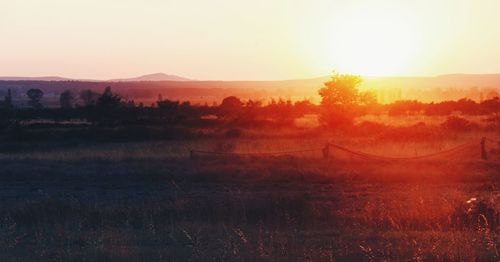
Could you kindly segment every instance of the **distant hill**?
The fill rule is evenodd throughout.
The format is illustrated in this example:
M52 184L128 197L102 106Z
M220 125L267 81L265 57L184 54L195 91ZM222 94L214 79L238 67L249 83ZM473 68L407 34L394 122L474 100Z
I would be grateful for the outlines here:
M126 78L106 80L96 80L74 79L56 76L34 77L0 77L0 81L70 81L93 82L186 82L184 83L165 83L166 86L186 86L207 87L211 88L218 87L265 88L280 88L284 89L291 88L303 88L308 89L321 87L324 82L328 80L328 76L307 79L303 79L260 81L198 81L174 75L170 75L162 73L156 73L130 78ZM420 89L439 88L469 88L473 87L484 88L500 88L500 74L450 74L446 75L423 77L364 77L363 87L368 88L393 88L412 89L416 88Z
M34 77L17 77L7 76L5 77L0 77L0 81L71 81L72 79L62 77L54 76Z
M153 74L150 74L137 77L129 78L117 79L105 80L83 79L75 79L56 76L31 77L24 77L10 76L0 77L0 81L70 81L93 82L139 82L152 81L150 82L157 81L180 81L178 82L187 81L193 81L193 80L175 75L170 75L162 73L157 73Z
M318 91L329 78L328 76L306 79L271 81L198 81L160 73L133 78L117 79L104 81L94 80L76 80L60 77L0 77L0 95L10 89L19 94L24 93L31 88L40 88L46 93L59 94L65 90L73 90L77 92L84 89L91 89L97 92L102 92L106 86L111 86L113 90L128 99L134 99L138 101L154 102L160 93L165 98L198 102L219 102L225 97L232 95L238 96L243 99L255 99L268 100L272 98L282 98L296 100L305 98L317 103L319 102ZM415 99L425 102L461 99L465 97L479 101L493 96L500 91L500 74L454 74L431 77L365 77L361 88L374 90L380 102L385 103L403 99Z
M174 75L170 75L162 73L157 73L153 74L150 74L137 77L133 78L117 79L108 80L108 81L113 82L132 82L153 81L191 81L193 80Z

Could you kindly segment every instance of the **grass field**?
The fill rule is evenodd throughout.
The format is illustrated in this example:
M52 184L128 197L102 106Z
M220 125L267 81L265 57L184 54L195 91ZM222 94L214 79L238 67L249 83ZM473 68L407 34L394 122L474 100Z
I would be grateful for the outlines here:
M493 154L488 162L480 159L478 134L465 134L436 142L394 141L371 139L367 137L341 137L335 134L320 134L313 136L258 136L250 132L241 138L184 140L134 143L82 144L70 147L34 148L20 152L0 155L1 174L0 179L0 259L4 261L14 260L139 261L163 260L170 261L238 261L245 260L284 261L494 261L499 259L498 220L500 160ZM268 152L321 147L327 142L334 142L350 148L374 154L410 157L443 150L470 141L476 141L465 149L455 154L417 161L383 161L364 159L333 149L328 159L322 159L321 152L275 156L250 156L246 157L198 155L189 160L189 149L198 149L231 152Z

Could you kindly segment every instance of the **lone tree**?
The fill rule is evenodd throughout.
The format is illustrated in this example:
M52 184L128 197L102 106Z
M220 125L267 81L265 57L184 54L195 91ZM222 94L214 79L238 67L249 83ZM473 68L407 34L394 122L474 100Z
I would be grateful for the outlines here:
M360 92L359 87L362 82L362 78L360 76L334 73L330 80L324 83L324 87L319 90L319 94L322 98L321 104L322 112L320 116L320 119L322 123L330 127L336 127L348 125L351 125L360 105L368 105L376 102L376 101L372 93L366 92Z
M62 93L61 94L59 99L60 103L60 107L64 109L68 109L73 107L74 101L74 97L71 91L67 90Z
M233 96L229 96L229 97L224 98L220 106L219 107L219 114L222 116L234 116L238 115L241 111L243 107L243 102L237 97Z
M44 94L43 93L40 89L30 89L26 93L30 100L28 103L30 106L36 109L39 109L43 107L40 101Z

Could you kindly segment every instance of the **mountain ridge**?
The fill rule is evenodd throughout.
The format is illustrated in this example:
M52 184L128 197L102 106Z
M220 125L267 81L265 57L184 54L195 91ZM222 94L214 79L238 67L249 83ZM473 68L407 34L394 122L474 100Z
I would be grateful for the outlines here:
M154 74L150 74L139 76L140 77L127 78L115 79L107 80L107 82L131 82L152 81L192 81L194 80L175 75L171 75L163 73L152 73Z
M54 76L32 77L0 77L0 81L53 81L60 82L65 81L78 82L115 83L138 83L142 82L157 83L164 83L165 85L182 86L186 87L193 86L197 87L219 85L224 88L228 86L244 88L259 87L268 88L268 87L291 88L317 88L323 85L324 82L328 81L329 76L323 76L312 78L281 80L232 80L228 81L220 80L194 80L174 75L170 75L162 73L157 73L131 78L125 78L106 80L73 79L64 77ZM496 74L449 74L434 76L403 76L381 77L365 77L361 88L410 88L417 89L440 88L469 88L473 87L486 88L500 88L500 73Z
M143 75L136 77L127 78L107 79L103 80L93 79L80 79L70 78L58 76L45 76L35 77L13 76L0 76L0 81L70 81L93 82L133 82L152 81L150 82L159 81L196 81L191 79L175 75L171 75L163 73L155 73L151 74Z

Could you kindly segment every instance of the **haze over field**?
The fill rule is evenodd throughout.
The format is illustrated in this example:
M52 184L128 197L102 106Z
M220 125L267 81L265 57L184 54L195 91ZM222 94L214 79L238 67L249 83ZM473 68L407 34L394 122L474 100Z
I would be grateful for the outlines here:
M389 88L420 88L424 89L437 88L468 88L472 87L485 88L495 88L500 87L500 74L453 74L424 77L396 76L378 77L364 77L363 88L378 88L382 87ZM295 88L299 87L308 88L316 88L321 85L331 77L325 76L306 79L296 79L265 81L245 81L241 80L235 81L207 81L190 79L180 76L161 73L155 73L136 77L112 79L73 79L65 77L55 76L32 77L12 76L0 76L0 81L79 81L83 82L87 81L98 82L180 82L215 83L233 85L241 84L244 88L246 83L251 83L254 85L262 85L265 87L290 87Z
M0 0L0 261L479 261L500 261L500 58L500 0L68 0Z
M47 92L58 94L67 89L77 91L83 88L90 88L99 92L107 85L113 86L117 92L137 101L153 101L159 93L168 98L186 100L196 103L206 103L219 102L229 94L239 96L244 99L257 99L265 102L272 98L285 98L295 100L308 99L313 102L320 102L317 90L331 77L327 76L305 79L266 81L201 81L189 79L180 76L157 73L142 76L107 80L95 80L73 79L62 77L0 77L0 91L5 92L8 88L17 89L17 93L25 91L31 88L39 88ZM500 84L500 74L454 74L431 77L365 77L361 89L376 92L379 103L388 103L400 100L419 100L425 102L452 100L467 98L479 101L484 98L490 98L498 95Z

